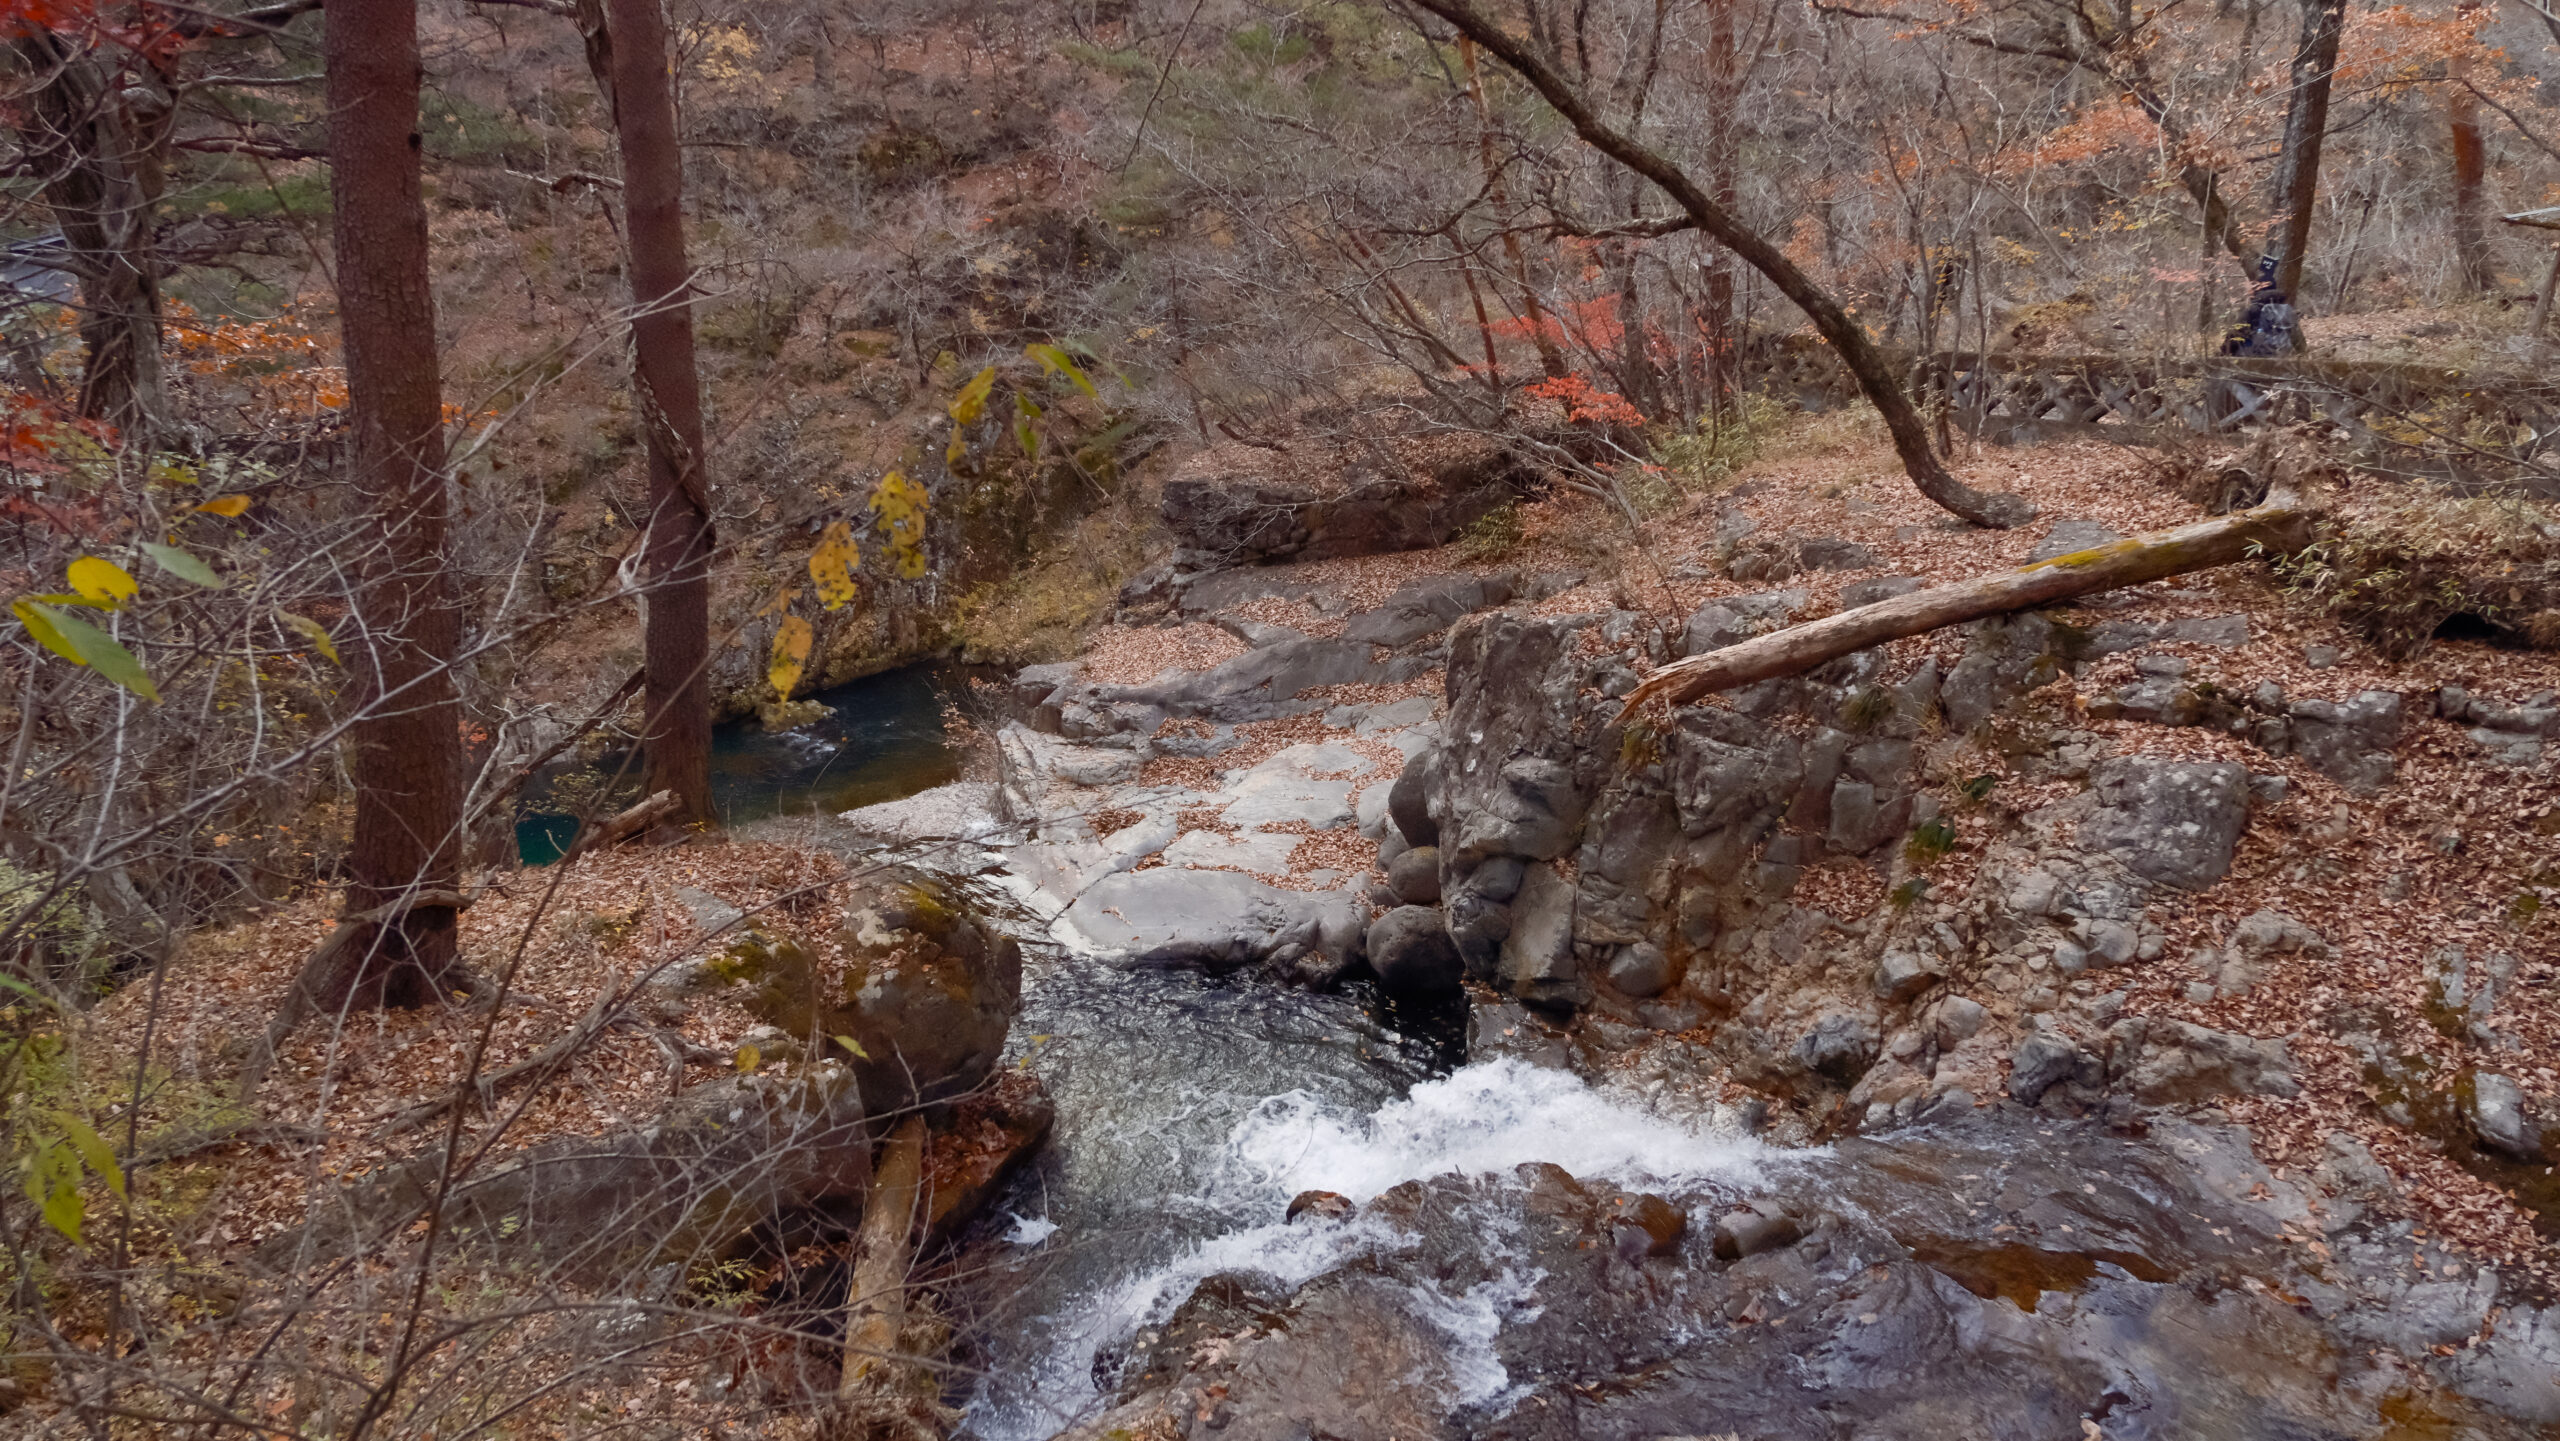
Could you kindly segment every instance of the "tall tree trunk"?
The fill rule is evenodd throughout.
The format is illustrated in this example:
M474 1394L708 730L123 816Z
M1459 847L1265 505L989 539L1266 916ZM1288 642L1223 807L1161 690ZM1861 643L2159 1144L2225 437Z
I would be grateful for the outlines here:
M1466 83L1479 115L1479 155L1486 178L1488 199L1502 231L1504 250L1523 298L1524 316L1547 378L1558 379L1569 372L1531 279L1503 183L1501 165L1495 150L1493 125L1489 102L1482 85L1473 43L1462 35L1459 47Z
M167 124L167 108L151 85L123 86L96 54L53 32L36 28L17 44L18 57L38 82L20 123L46 199L80 283L79 331L85 355L78 404L81 416L113 424L127 443L151 446L176 428L161 364L162 313L151 227L162 186L157 144Z
M2477 100L2467 84L2468 58L2457 54L2449 66L2447 105L2452 171L2451 235L2459 287L2466 293L2480 293L2494 284L2486 230L2485 146L2478 115Z
M1734 9L1740 0L1708 0L1707 179L1714 203L1730 212L1736 204L1737 112L1739 93ZM1739 391L1738 348L1731 252L1719 248L1711 253L1704 281L1705 291L1702 320L1707 355L1706 382L1709 408L1721 418Z
M2301 275L2314 213L2320 163L2334 73L2337 66L2347 0L2301 0L2301 28L2291 67L2291 92L2283 141L2271 188L2265 252L2278 260L2276 282L2300 312L2302 305Z
M1807 315L1881 414L1907 474L1925 497L1971 523L2003 529L2033 518L2036 509L2018 496L1977 491L1949 473L1934 452L1925 422L1883 356L1837 302L1775 246L1711 199L1687 173L1659 154L1605 124L1576 91L1547 61L1463 0L1416 0L1417 4L1458 29L1538 91L1587 144L1653 183L1675 201L1698 229L1735 252Z
M707 776L711 728L708 676L708 568L715 540L707 498L705 451L682 207L682 162L664 22L658 0L577 0L591 65L615 117L622 158L633 317L634 384L646 428L651 506L645 553L647 596L645 631L647 788L677 796L680 822L712 820Z
M417 891L453 892L463 833L461 712L451 671L461 628L447 552L448 506L438 353L422 182L416 0L331 0L325 11L324 54L332 168L333 225L354 482L371 507L375 528L364 560L356 700L363 713L353 731L355 800L349 912L395 906ZM458 968L456 913L450 905L395 909L377 925L353 984L357 1003L419 1004L442 991Z

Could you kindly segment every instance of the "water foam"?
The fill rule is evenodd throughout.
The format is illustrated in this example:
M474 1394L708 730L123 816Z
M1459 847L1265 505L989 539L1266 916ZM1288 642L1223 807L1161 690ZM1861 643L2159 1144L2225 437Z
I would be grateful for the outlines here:
M1167 1199L1170 1205L1226 1216L1234 1227L1078 1298L1031 1327L1030 1354L999 1358L996 1376L970 1409L970 1430L987 1441L1033 1441L1053 1434L1094 1407L1094 1357L1175 1310L1202 1280L1223 1273L1251 1274L1291 1290L1360 1256L1412 1243L1410 1238L1362 1215L1343 1222L1288 1225L1279 1218L1289 1199L1303 1190L1328 1190L1364 1202L1403 1182L1448 1174L1504 1174L1526 1162L1551 1162L1588 1181L1674 1191L1703 1185L1750 1186L1767 1150L1747 1138L1667 1121L1592 1089L1572 1075L1503 1058L1470 1065L1363 1115L1297 1090L1267 1098L1235 1124L1200 1196ZM1505 1315L1534 1315L1535 1271L1452 1296L1415 1296L1415 1309L1450 1341L1445 1379L1452 1407L1494 1401L1510 1386L1491 1344Z

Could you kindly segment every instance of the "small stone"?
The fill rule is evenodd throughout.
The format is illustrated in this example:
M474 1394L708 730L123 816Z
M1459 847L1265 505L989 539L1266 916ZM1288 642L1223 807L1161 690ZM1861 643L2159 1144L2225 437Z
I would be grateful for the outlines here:
M2290 779L2280 774L2251 773L2247 783L2252 803L2261 807L2271 807L2282 804L2290 795Z
M1898 1004L1913 1000L1944 977L1936 961L1909 950L1889 950L1880 961L1872 983L1874 992L1879 998Z
M2074 1076L2081 1068L2084 1056L2066 1036L2040 1030L2029 1033L2012 1051L2009 1089L2011 1096L2022 1104L2033 1106L2052 1087Z
M1346 1220L1356 1212L1356 1206L1349 1198L1334 1192L1311 1189L1300 1193L1292 1199L1286 1210L1284 1223L1296 1223L1303 1215L1320 1220Z
M1663 1197L1648 1193L1629 1193L1615 1197L1614 1229L1635 1231L1643 1240L1640 1254L1659 1257L1673 1254L1687 1231L1688 1217L1686 1212Z
M2213 983L2199 981L2187 983L2184 989L2185 1000L2193 1004L2207 1004L2216 998L2217 990Z
M1711 1245L1716 1258L1736 1261L1794 1244L1802 1237L1802 1226L1793 1217L1780 1213L1774 1214L1747 1207L1726 1214L1718 1219L1712 1232Z
M2088 961L2088 952L2081 946L2068 941L2057 943L2050 957L2049 963L2067 974L2076 973L2086 968ZM2037 963L2044 957L2031 956L2029 960L2030 969L2040 970L2045 967Z
M1986 1007L1964 996L1949 996L1938 1005L1935 1015L1934 1036L1941 1051L1950 1050L1979 1033L1987 1016Z
M2331 645L2311 644L2304 647L2305 664L2309 669L2322 670L2335 667L2343 657L2341 649Z

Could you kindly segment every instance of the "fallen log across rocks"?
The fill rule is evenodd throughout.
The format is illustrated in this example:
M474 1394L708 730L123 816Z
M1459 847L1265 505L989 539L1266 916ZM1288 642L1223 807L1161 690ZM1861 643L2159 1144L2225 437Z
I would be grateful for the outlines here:
M1809 670L1830 660L1889 641L2007 612L2219 566L2259 555L2290 553L2310 543L2315 513L2297 493L2286 491L2252 509L2152 534L2123 539L2005 571L1912 592L1673 662L1651 673L1629 694L1621 720L1653 702L1676 708L1714 692Z

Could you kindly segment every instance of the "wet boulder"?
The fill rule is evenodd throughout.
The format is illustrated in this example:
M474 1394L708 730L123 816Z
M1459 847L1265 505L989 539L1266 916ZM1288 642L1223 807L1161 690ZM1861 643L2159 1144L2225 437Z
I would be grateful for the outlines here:
M1382 987L1394 996L1422 999L1457 994L1464 976L1457 948L1444 927L1440 911L1427 906L1407 905L1392 909L1372 923L1366 937L1366 956Z
M1411 756L1391 788L1387 802L1389 816L1407 844L1418 847L1437 846L1440 826L1432 811L1430 803L1435 786L1438 751L1426 749Z

